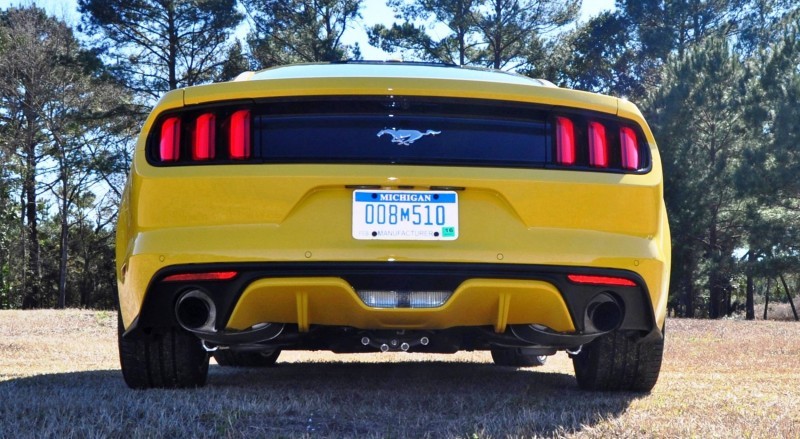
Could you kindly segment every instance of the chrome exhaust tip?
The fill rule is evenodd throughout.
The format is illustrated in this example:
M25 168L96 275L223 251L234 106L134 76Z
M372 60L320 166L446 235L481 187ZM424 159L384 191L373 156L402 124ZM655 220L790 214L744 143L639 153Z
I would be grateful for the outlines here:
M190 331L201 331L214 332L214 327L216 320L216 307L214 303L206 293L198 289L187 292L178 299L175 310L176 319L181 327Z
M618 301L611 295L607 293L601 293L592 300L587 307L586 315L589 322L600 332L607 332L615 330L620 327L624 318L624 312L622 307Z

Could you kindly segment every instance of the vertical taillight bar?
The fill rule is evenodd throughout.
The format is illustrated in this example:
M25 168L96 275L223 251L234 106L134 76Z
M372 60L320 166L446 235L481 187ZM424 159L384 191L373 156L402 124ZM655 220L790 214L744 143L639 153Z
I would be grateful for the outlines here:
M556 160L558 164L565 165L573 165L575 162L575 139L573 122L569 119L565 117L556 117Z
M171 117L164 120L161 127L160 148L160 160L163 162L177 161L179 159L181 122L179 117Z
M621 127L620 132L621 152L622 168L629 170L634 170L638 169L640 165L639 160L639 152L637 136L634 130L629 127Z
M249 110L239 110L232 114L230 120L229 146L231 159L248 159L251 155L251 133L250 128L251 116Z
M211 113L206 113L201 115L196 119L193 140L192 156L194 160L207 160L214 159L215 155L216 143L215 114Z
M594 122L589 122L588 129L589 153L589 161L591 166L604 168L608 167L608 157L606 136L605 127L602 123L592 121Z

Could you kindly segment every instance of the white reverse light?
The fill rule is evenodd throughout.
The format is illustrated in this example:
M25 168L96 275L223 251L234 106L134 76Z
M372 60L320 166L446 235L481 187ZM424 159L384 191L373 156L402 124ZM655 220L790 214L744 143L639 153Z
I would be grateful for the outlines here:
M453 293L449 291L399 291L377 290L362 290L357 292L361 299L367 306L375 308L436 308L442 306Z

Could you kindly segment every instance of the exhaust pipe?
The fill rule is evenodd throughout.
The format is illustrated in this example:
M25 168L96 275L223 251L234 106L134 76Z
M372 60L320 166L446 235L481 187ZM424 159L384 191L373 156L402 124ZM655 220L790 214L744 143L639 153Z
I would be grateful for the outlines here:
M587 315L588 320L598 331L603 332L613 331L619 327L623 321L624 313L622 307L614 297L607 293L601 293L590 302L587 308Z
M214 326L216 319L216 308L214 303L206 293L200 290L192 290L182 295L179 299L176 305L175 312L177 320L180 326L189 331L203 331L214 332Z

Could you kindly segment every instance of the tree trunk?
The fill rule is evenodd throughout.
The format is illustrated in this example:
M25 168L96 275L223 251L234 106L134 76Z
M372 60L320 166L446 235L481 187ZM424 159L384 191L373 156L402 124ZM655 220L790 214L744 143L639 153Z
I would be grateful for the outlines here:
M782 283L792 310L794 317L796 321L800 321L799 317L798 319L798 314L793 301L790 291L783 275L781 273L780 278L780 279Z
M690 275L686 275L684 282L685 282L684 286L685 298L684 302L685 306L685 311L684 316L688 318L694 318L694 298L695 296L692 277Z
M28 282L28 287L24 294L22 307L28 309L39 307L39 286L41 281L40 258L40 247L38 237L38 227L36 180L37 159L36 154L36 142L29 126L25 150L25 160L26 168L24 172L23 190L25 201L25 211L27 238L28 262L26 269L26 275ZM34 116L26 117L30 124Z
M748 274L746 280L746 305L745 303L746 311L746 320L755 320L754 307L754 281L752 275Z
M57 308L62 309L66 308L66 294L67 272L68 248L69 225L68 222L68 204L65 193L62 203L62 212L60 222L60 251L59 272L58 295L58 303Z
M767 320L768 309L769 301L769 294L771 286L771 279L767 279L767 285L765 293L765 303L764 307L763 320Z
M746 320L755 320L754 303L754 289L755 291L754 281L753 277L749 269L755 263L756 259L753 252L749 251L747 260L748 262L748 273L746 279L746 302L745 306L746 310Z

